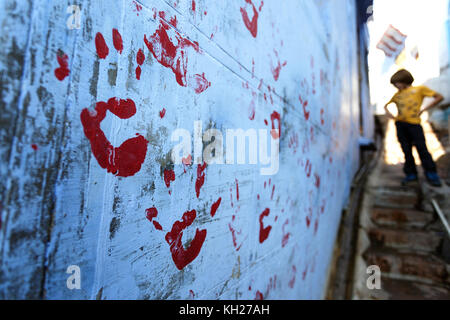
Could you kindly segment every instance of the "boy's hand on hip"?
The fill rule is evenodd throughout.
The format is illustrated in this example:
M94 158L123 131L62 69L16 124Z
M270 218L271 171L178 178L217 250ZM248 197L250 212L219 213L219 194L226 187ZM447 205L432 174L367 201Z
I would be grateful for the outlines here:
M395 117L390 113L386 113L387 118L390 119L395 119Z

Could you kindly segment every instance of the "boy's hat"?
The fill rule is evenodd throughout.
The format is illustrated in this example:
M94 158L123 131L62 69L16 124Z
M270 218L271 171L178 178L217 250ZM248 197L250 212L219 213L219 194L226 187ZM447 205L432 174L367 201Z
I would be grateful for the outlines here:
M414 79L411 73L408 71L404 69L402 69L398 71L391 77L391 84L398 83L404 83L410 85L414 82Z

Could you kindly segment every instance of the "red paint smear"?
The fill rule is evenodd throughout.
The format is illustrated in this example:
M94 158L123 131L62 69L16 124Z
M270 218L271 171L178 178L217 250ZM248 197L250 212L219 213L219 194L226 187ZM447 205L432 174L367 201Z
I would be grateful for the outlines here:
M138 3L134 1L134 2L136 9L138 12L142 10L142 6L138 4ZM138 16L140 15L138 14L137 14Z
M312 210L311 208L307 209L309 210L309 214L306 218L306 224L309 229L309 227L311 222L312 214Z
M322 215L325 211L326 205L326 200L323 200L322 203L322 207L321 205L320 210L320 211Z
M239 186L238 181L239 180L235 179L236 187L236 198L238 202L239 200Z
M254 120L255 118L255 108L254 101L252 101L250 105L248 110L249 114L249 118L250 120Z
M205 161L203 165L198 164L197 171L197 177L195 185L196 195L198 199L199 196L201 187L203 186L205 179L205 175L204 170L206 169L207 163L206 165Z
M196 4L194 0L192 0L191 7L191 9L194 13L196 10Z
M135 71L136 75L136 79L139 80L140 80L141 72L142 71L140 66L138 66Z
M216 215L217 210L221 203L222 198L220 197L211 207L210 213L212 218L213 216L214 218L215 213Z
M182 221L176 221L173 225L171 231L166 234L165 239L169 245L173 260L177 268L181 270L195 259L198 255L201 249L207 234L207 229L201 230L197 229L194 238L187 249L184 248L182 241L183 230L190 226L193 222L196 217L196 210L191 210L193 211L188 211L183 214Z
M127 119L132 117L136 112L136 107L134 102L130 99L124 100L115 98L111 98L106 102L100 102L96 103L95 112L91 113L88 109L83 109L80 116L85 135L90 141L92 151L100 166L115 175L123 177L132 176L140 170L146 156L148 141L141 135L137 133L137 137L131 138L122 143L120 147L117 148L111 145L100 127L100 124L106 116L106 111L108 110L121 119Z
M176 44L172 42L167 32L171 26L162 20L160 20L160 25L153 35L150 36L148 40L145 34L144 37L144 42L156 60L163 66L172 70L175 75L177 83L181 86L186 86L187 62L187 56L184 50L187 47L193 47L198 53L199 49L198 44L184 38L175 30ZM164 16L164 12L160 12L160 16Z
M315 76L316 75L312 74L312 86L313 90L312 88L312 92L315 96L316 93L315 86Z
M307 275L308 270L308 266L307 265L302 273L302 280L305 280Z
M271 119L272 127L271 134L273 138L273 139L277 139L281 137L281 118L279 113L275 111L271 114ZM278 132L275 131L275 119L278 123Z
M320 111L321 121L321 125L324 125L325 123L325 121L323 117L324 113L324 109L321 109Z
M160 231L164 230L163 229L161 225L156 221L153 221L153 224L156 229Z
M261 89L263 83L262 79L259 81L258 90L262 90Z
M276 289L276 277L278 276L274 275L274 278L270 277L268 286L267 287L267 291L266 289L267 295L268 295L272 289Z
M303 112L304 112L304 116L305 120L309 120L310 115L310 111L307 111L306 107L308 106L308 101L304 101L304 103L300 97L299 99L302 104Z
M275 68L272 66L271 65L271 70L273 77L275 81L278 81L281 70L281 69L287 65L287 61L281 63L278 56L278 53L275 49L274 51L277 58L277 65Z
M161 119L164 118L164 117L166 113L166 109L164 107L160 112L159 110L159 115Z
M172 26L176 28L177 26L178 21L177 20L176 16L175 16L171 18L170 19L169 21Z
M231 207L234 207L233 200L232 192L232 188L230 188L230 199ZM233 219L234 221L234 217L233 215Z
M251 72L252 74L252 78L254 78L255 68L255 62L253 58L252 59L252 72Z
M275 185L273 185L271 195L271 200L273 200L273 198L275 190Z
M193 290L189 290L189 294L191 299L194 299L195 298L195 294L194 294Z
M38 150L38 146L36 144L32 144L31 146L34 151L37 151Z
M109 49L102 34L99 31L96 35L95 39L95 43L97 54L100 59L105 59L108 55L109 53Z
M252 36L256 38L257 34L258 12L256 8L251 1L252 0L246 0L247 3L252 5L253 11L253 17L251 21L250 21L247 13L245 9L241 7L240 10L242 17L244 23L246 27L250 32Z
M139 65L142 65L144 63L145 59L145 54L144 54L142 49L139 49L136 56L136 60Z
M241 243L238 247L237 242L237 238L236 234L241 234L242 232L243 231L238 232L235 230L231 224L230 222L228 225L230 231L232 235L233 246L236 248L236 251L239 251L242 246L243 243ZM235 219L235 216L233 215L232 221L236 220Z
M285 227L289 222L289 220L285 220L287 221L283 224L282 229L283 234L282 243L282 247L286 247L285 246L288 242L289 238L291 235L291 233L285 233Z
M112 29L113 44L116 50L121 54L123 50L123 43L121 35L118 30L114 28L115 29Z
M57 55L57 61L60 67L55 69L54 72L55 75L58 80L62 81L63 79L69 75L70 71L68 68L68 58L67 54Z
M319 175L315 174L314 177L315 175L315 182L314 184L316 188L319 188L320 187L321 179Z
M271 71L274 79L276 81L278 81L279 77L282 67L286 66L287 62L284 62L282 65L279 60L276 68L271 67Z
M263 222L263 218L269 216L270 212L270 208L266 208L261 214L259 218L260 227L259 242L262 243L268 238L270 232L272 227L270 226L264 228Z
M255 297L254 301L255 300L262 300L264 299L263 294L259 291L257 291Z
M162 226L156 221L151 221L154 220L152 219L157 217L158 213L157 209L153 207L146 210L146 217L149 221L153 223L153 224L156 229L161 231L162 230Z
M211 86L211 82L210 82L205 78L205 74L203 72L202 75L198 74L195 74L194 77L195 83L195 87L194 89L197 94L199 94L201 93Z
M164 170L164 180L167 188L171 187L170 186L171 181L175 181L175 174L173 170Z
M156 218L158 214L157 208L153 207L151 208L146 209L146 217L151 223L154 217L155 218Z
M309 160L307 160L305 170L306 174L308 178L311 176L312 165Z
M297 271L295 266L292 266L293 276L289 282L288 285L291 289L293 288L295 283L296 277L296 273Z

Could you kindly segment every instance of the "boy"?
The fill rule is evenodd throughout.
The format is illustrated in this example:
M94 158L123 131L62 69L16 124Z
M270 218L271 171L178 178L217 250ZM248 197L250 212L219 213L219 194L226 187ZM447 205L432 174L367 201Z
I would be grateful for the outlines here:
M417 172L414 158L412 152L413 145L415 145L421 160L422 165L424 169L426 178L432 186L440 187L441 183L437 172L435 163L427 149L423 129L421 125L420 115L424 112L434 107L443 100L443 96L425 86L413 87L414 78L407 70L400 70L392 76L391 83L399 90L385 106L384 108L388 117L394 119L396 126L398 139L405 157L405 162L403 170L406 175L405 179L401 182L403 186L409 182L417 181ZM394 117L386 107L391 103L396 103L398 110L398 116ZM422 110L420 110L423 100L425 96L434 98L434 101Z

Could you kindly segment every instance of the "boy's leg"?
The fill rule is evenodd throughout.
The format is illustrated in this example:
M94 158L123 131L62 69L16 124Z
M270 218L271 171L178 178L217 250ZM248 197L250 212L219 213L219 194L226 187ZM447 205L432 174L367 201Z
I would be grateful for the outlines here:
M416 174L417 176L417 171L412 151L412 146L413 146L411 137L409 133L408 127L410 124L403 122L396 121L397 137L400 144L405 157L405 162L403 170L406 175Z
M424 134L423 129L421 125L413 125L410 129L410 133L413 139L413 143L416 147L421 160L422 165L425 171L426 172L435 173L437 172L436 165L432 157L427 148Z

